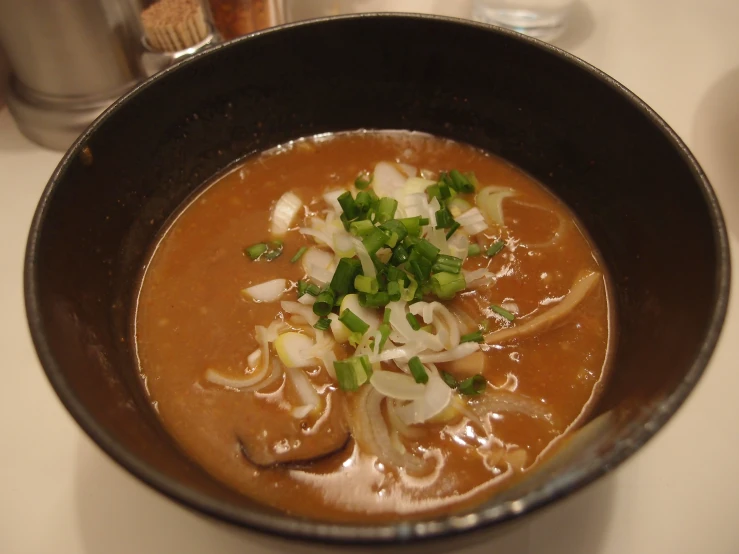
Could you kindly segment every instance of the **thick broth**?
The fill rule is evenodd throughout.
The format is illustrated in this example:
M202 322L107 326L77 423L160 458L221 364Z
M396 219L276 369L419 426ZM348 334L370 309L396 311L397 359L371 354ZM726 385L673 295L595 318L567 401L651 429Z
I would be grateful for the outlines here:
M137 352L146 387L164 425L186 452L216 478L255 499L293 514L324 520L369 522L452 511L488 498L518 472L531 466L542 452L583 416L597 393L605 370L611 327L604 279L561 323L536 335L487 347L472 371L482 371L492 392L497 386L534 400L551 415L550 419L500 411L491 417L494 442L487 454L480 454L477 430L466 415L425 426L418 439L403 439L406 448L423 453L433 462L433 469L419 476L384 465L352 439L339 453L303 466L260 468L246 460L237 437L259 435L264 448L290 448L282 438L303 433L307 445L316 432L340 443L349 413L359 393L338 391L335 382L319 366L307 373L319 392L329 398L328 414L316 424L290 416L288 402L292 393L284 378L261 392L244 392L209 384L203 377L209 367L234 376L244 376L247 356L257 348L254 325L267 325L280 315L280 303L255 303L241 298L241 289L281 276L294 283L305 276L300 263L289 263L299 247L314 243L294 230L286 235L284 255L270 262L254 262L243 256L244 247L268 238L270 210L275 201L289 189L305 200L311 212L323 210L322 192L354 182L357 175L385 159L437 171L454 168L475 172L480 185L503 185L516 191L516 201L505 201L506 228L485 231L481 243L504 239L508 248L492 258L480 256L466 260L465 269L487 266L497 277L496 284L457 296L451 303L469 313L487 314L490 330L524 323L565 297L583 271L603 271L599 258L567 208L529 177L503 161L465 145L416 133L352 133L304 140L246 160L216 180L180 213L159 243L143 278L135 321ZM510 306L512 301L520 314L513 324L485 310L492 304ZM455 362L438 365L461 377L469 375L470 367ZM520 451L515 464L500 454ZM466 397L472 406L481 399Z

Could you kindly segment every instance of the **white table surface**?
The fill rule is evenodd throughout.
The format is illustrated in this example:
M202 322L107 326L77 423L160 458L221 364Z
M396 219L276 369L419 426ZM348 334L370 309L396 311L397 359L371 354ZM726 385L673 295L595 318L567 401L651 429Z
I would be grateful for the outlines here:
M110 461L77 427L53 393L38 363L28 334L22 297L22 263L27 231L38 198L61 154L36 147L19 134L6 108L0 108L0 346L3 362L0 390L0 553L151 553L322 552L323 547L288 546L268 538L226 528L186 511L147 488ZM739 550L739 443L736 439L739 420L739 294L734 294L722 338L705 376L682 409L647 446L612 475L542 513L533 516L483 544L462 548L459 552L582 554L736 554ZM572 31L559 44L621 81L664 117L697 155L718 193L729 227L732 249L736 253L739 239L739 2L735 0L587 0L577 5ZM446 11L457 9L447 2L430 2ZM739 292L739 269L733 279L734 290Z

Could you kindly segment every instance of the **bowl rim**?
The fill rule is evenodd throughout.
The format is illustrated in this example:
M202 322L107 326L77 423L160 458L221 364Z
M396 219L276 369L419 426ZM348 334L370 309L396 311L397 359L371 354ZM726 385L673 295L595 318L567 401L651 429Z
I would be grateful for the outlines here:
M640 98L612 77L572 54L552 45L510 30L468 20L436 15L378 12L327 17L277 26L213 46L173 65L141 83L116 101L95 120L67 151L51 176L41 196L30 227L24 261L24 298L30 331L37 355L51 385L64 406L87 435L110 457L137 478L179 504L220 521L286 538L345 544L403 543L451 536L491 527L537 510L581 489L614 469L631 456L661 429L683 403L702 375L717 344L728 307L731 269L729 244L725 222L716 196L703 170L689 149L668 124ZM287 32L294 28L339 24L361 19L431 21L484 30L542 49L587 73L621 96L662 132L688 166L705 200L711 221L717 257L715 272L715 290L710 321L701 346L684 378L674 391L657 406L646 422L634 427L626 440L622 441L599 463L568 472L515 500L487 508L476 508L467 516L440 516L418 521L367 525L328 523L301 519L284 514L274 515L217 500L186 486L132 454L99 424L75 394L55 358L43 331L37 275L38 240L55 190L75 157L83 150L88 140L110 117L151 86L181 68L260 36Z

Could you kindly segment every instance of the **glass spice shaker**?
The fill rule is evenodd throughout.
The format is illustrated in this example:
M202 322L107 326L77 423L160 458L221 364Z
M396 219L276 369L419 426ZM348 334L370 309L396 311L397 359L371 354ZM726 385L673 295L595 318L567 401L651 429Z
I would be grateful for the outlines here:
M241 36L279 24L283 22L281 0L209 0L214 25L222 37L227 40Z

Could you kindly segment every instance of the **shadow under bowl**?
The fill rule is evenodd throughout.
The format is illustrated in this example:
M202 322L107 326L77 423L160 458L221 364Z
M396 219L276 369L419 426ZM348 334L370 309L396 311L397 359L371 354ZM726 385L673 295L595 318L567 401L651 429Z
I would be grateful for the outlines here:
M320 20L269 30L210 49L149 80L108 109L65 155L41 198L30 232L25 264L25 290L28 319L39 358L55 390L73 417L103 450L141 480L183 505L223 521L287 537L354 543L397 542L451 535L497 525L545 506L595 480L638 450L674 413L698 381L716 344L727 308L730 266L726 232L717 200L699 165L673 131L647 106L613 79L563 51L512 32L444 18L375 14ZM610 274L618 325L611 377L589 424L549 463L525 481L463 514L382 525L346 525L296 518L258 504L220 484L187 458L164 432L142 389L134 360L130 326L136 282L154 239L181 202L213 175L241 157L304 136L359 128L418 130L473 144L508 160L541 181L571 207L600 249Z

